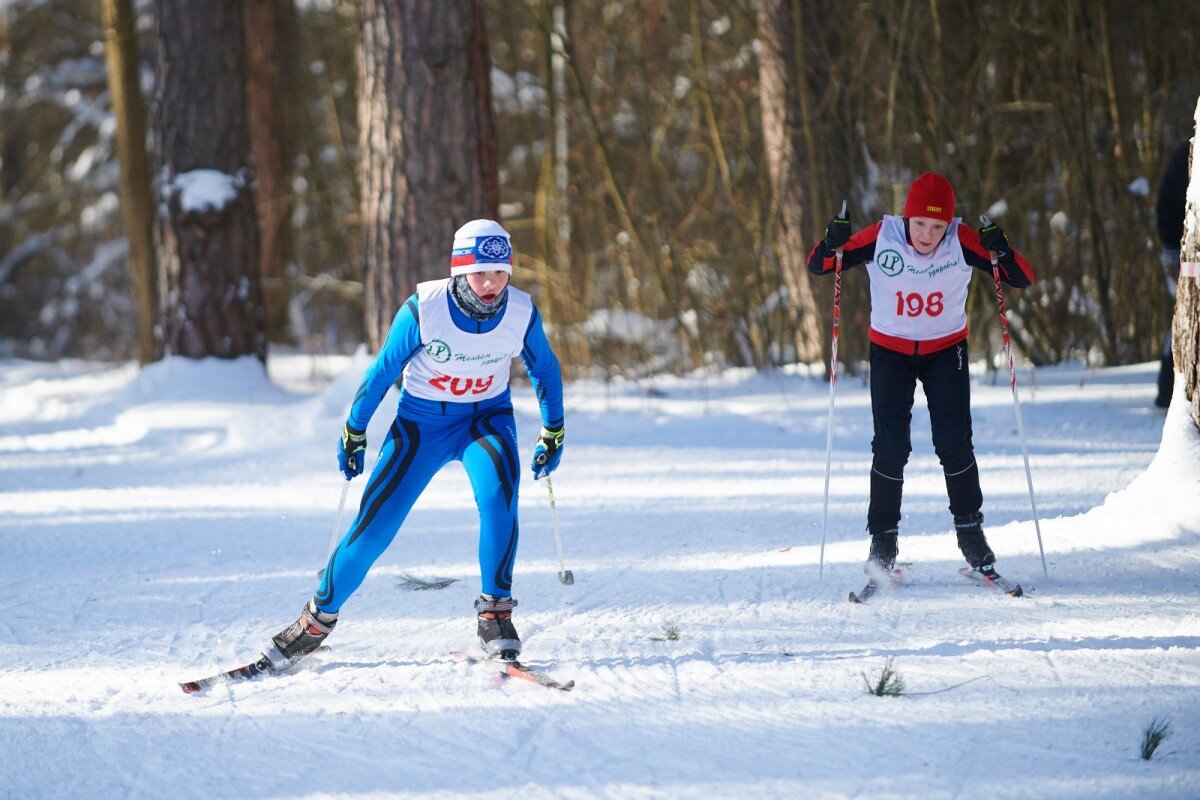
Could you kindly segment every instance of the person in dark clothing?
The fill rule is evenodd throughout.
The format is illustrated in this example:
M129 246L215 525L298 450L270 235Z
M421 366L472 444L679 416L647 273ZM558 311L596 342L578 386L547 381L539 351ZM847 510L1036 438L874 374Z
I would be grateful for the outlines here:
M1169 290L1173 299L1176 293L1176 278L1179 268L1189 176L1189 155L1191 144L1186 140L1175 150L1167 164L1160 184L1155 208L1157 229L1162 248L1160 260L1166 275ZM1168 408L1173 391L1174 377L1173 355L1171 348L1171 331L1169 326L1163 344L1155 403L1158 408Z
M916 384L920 380L928 402L934 446L943 470L960 549L970 566L992 583L995 558L983 533L982 495L972 442L966 302L969 282L976 269L992 273L991 254L997 257L1001 280L1017 289L1029 286L1034 278L1030 263L1010 246L1004 232L994 223L977 232L954 216L955 198L951 183L941 175L925 172L911 186L902 216L885 215L881 221L851 234L850 219L838 216L829 222L825 238L810 251L807 269L815 275L830 274L835 268L835 250L843 248L843 269L866 265L871 287L870 355L871 397L874 431L868 523L872 543L866 571L873 576L892 571L897 554L903 474L911 449L910 424Z

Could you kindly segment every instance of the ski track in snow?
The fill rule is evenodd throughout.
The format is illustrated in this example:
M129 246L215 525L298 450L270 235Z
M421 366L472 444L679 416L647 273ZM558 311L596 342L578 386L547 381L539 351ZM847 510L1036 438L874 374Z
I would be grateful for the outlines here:
M1155 364L1104 370L1062 366L1020 373L1021 400L1051 577L1042 576L1008 385L981 372L973 386L974 424L988 534L1003 573L1031 595L1018 601L963 579L921 394L917 395L899 558L913 561L908 586L884 589L864 607L846 603L846 591L861 589L871 432L869 396L860 378L839 382L824 580L818 579L828 386L796 373L745 372L610 385L580 381L567 387L568 437L562 469L553 476L566 558L577 584L561 586L545 489L525 474L515 591L527 662L577 686L571 693L548 691L452 656L473 646L477 518L465 474L455 465L440 473L344 613L329 646L288 675L183 695L176 683L247 663L311 596L328 547L340 490L333 445L365 361L333 358L337 374L312 378L306 357L277 357L268 382L253 362L169 361L140 372L126 364L0 362L0 582L9 600L0 616L0 797L262 798L307 797L959 797L986 794L1066 798L1200 797L1200 622L1200 440L1177 408L1166 419L1151 408ZM890 656L913 695L872 698L862 686ZM1149 763L1137 758L1142 731L1155 716L1171 720L1174 732ZM514 388L520 434L532 442L538 417L527 385ZM402 592L401 574L459 579L441 591ZM369 445L378 449L394 410L392 394L369 426ZM364 481L352 483L347 526Z

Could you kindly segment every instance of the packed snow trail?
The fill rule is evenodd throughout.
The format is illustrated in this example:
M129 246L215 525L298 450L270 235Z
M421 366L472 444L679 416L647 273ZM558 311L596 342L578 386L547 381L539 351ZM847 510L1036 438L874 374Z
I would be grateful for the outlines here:
M1070 366L1020 373L1022 406L1051 578L1042 578L1007 381L980 371L971 390L987 532L1002 572L1030 594L1018 601L963 579L923 403L916 405L899 558L913 563L902 591L884 587L863 607L845 602L861 586L871 430L868 393L856 378L839 381L825 581L817 580L828 385L804 374L729 373L621 385L579 382L568 386L568 440L555 488L564 552L576 584L562 585L544 488L525 477L515 587L525 659L577 684L571 693L549 692L472 667L449 653L473 646L477 517L466 476L454 465L439 475L343 614L329 645L289 674L184 695L177 683L249 662L313 593L342 489L333 446L364 362L311 361L275 357L269 383L253 362L165 362L144 370L83 363L0 362L0 579L9 600L0 616L0 797L784 797L954 797L977 793L981 780L1020 796L1189 798L1200 791L1200 616L1200 446L1181 409L1152 410L1154 365L1095 371ZM876 699L861 686L890 656L913 696ZM1148 763L1136 755L1144 727L1155 716L1172 721L1174 734ZM531 444L538 427L529 388L516 386L519 435ZM460 579L441 591L402 591L400 575ZM381 409L368 434L372 457L391 421ZM918 695L984 676L951 692Z

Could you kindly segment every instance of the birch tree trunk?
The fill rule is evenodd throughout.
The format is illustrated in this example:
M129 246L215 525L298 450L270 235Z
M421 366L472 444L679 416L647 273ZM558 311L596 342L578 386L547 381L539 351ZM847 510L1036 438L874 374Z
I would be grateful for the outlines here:
M1189 174L1191 178L1185 215L1184 232L1181 248L1181 268L1172 328L1172 347L1176 371L1183 376L1185 397L1188 401L1193 422L1200 428L1200 203L1196 202L1200 141L1200 100L1196 112L1196 136L1192 142Z

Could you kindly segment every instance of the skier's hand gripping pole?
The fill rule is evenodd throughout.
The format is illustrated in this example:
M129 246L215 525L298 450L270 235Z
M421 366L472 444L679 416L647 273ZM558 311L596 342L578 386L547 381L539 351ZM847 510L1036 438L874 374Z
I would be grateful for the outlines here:
M536 442L531 468L535 480L549 476L558 466L562 457L565 435L565 425L553 430L543 427Z
M1032 481L1019 397L1017 389L1015 367L1006 315L1006 310L1001 282L998 256L995 250L989 250L1003 341L1010 370L1010 380L1017 426L1024 463L1029 497L1031 505L1044 575L1048 578L1048 571L1040 528L1040 524ZM981 214L979 220L985 228L994 225L987 214Z
M839 245L835 251L834 298L833 306L830 372L830 384L827 427L827 453L825 473L823 510L819 566L819 578L823 580L824 553L826 540L833 441L834 405L837 371L840 318L841 276L844 247ZM847 215L847 201L843 199L837 220L846 220L845 227L848 233L849 223Z

